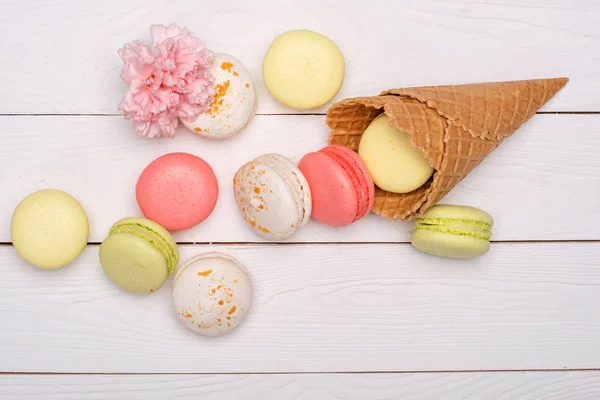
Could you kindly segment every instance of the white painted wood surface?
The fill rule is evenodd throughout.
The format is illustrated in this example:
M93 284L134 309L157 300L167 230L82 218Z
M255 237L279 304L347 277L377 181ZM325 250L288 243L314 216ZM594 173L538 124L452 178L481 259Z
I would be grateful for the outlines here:
M54 1L0 2L0 180L5 188L0 203L0 269L0 399L151 399L155 398L252 399L597 399L600 395L599 371L517 372L524 369L600 369L600 80L600 3L592 0L434 0L357 2L305 0L211 2L154 0ZM230 180L238 166L264 152L281 152L295 160L325 144L327 129L322 115L259 115L243 135L224 142L209 142L181 130L175 140L143 140L132 135L130 124L118 115L117 105L126 89L118 77L121 64L116 50L129 40L148 39L149 24L172 22L190 28L214 51L231 53L248 65L259 89L259 114L296 114L272 100L261 81L261 61L271 39L285 30L303 28L318 30L336 41L347 58L347 76L338 98L374 94L391 87L564 76L572 80L542 111L561 113L536 115L517 135L507 141L443 201L481 207L495 215L494 239L512 243L495 243L489 256L466 263L419 254L407 242L411 224L370 217L350 227L334 230L312 222L290 241L307 244L261 244L240 219L232 200ZM179 326L170 309L170 282L153 296L137 297L117 290L102 273L97 260L97 246L89 246L75 264L59 271L40 271L22 262L10 245L9 222L13 207L29 192L50 186L67 190L81 200L91 217L91 242L101 242L111 224L121 217L139 214L132 191L137 177L148 161L173 150L199 154L212 164L221 183L220 200L211 218L192 230L175 234L179 242L236 243L224 246L182 245L182 259L206 250L226 250L249 266L256 286L254 311L236 333L218 340L201 339ZM131 372L137 375L77 375L92 372ZM497 372L451 372L460 370L493 370ZM330 374L367 371L392 373ZM203 375L181 375L177 372L207 373ZM10 374L40 372L48 375Z
M30 400L42 398L46 400L112 400L116 399L139 400L163 400L168 397L183 400L280 400L284 399L305 400L386 400L397 399L408 400L437 399L452 400L510 399L529 400L557 399L566 400L596 399L600 397L600 372L596 371L572 372L526 372L390 374L252 375L88 375L34 375L0 376L0 398Z
M261 78L262 58L270 42L279 34L289 29L308 28L324 33L339 45L347 60L347 75L339 98L373 94L392 87L564 76L569 76L571 81L564 94L552 100L544 110L596 111L600 110L600 85L596 72L600 70L599 45L600 4L593 0L505 0L447 1L431 0L362 2L341 0L305 0L257 1L237 0L202 2L195 0L108 0L89 2L77 0L46 1L31 0L24 2L1 2L0 7L4 73L0 75L0 111L6 113L117 113L117 105L126 88L119 80L120 62L117 51L127 41L149 38L148 28L151 24L176 22L191 29L209 48L234 55L247 65L259 88L259 113L280 113L293 111L280 106L268 95Z
M0 196L0 209L8 211L0 214L0 242L10 242L10 213L22 198L31 192L44 188L59 188L70 192L80 200L89 214L91 225L90 242L102 242L112 224L121 218L140 214L134 195L135 182L146 165L160 155L174 151L187 151L201 156L213 166L220 185L220 198L213 214L203 223L191 229L175 233L177 240L187 242L261 242L261 238L248 229L236 206L232 191L232 179L237 169L251 159L265 152L280 152L297 161L305 154L325 146L328 132L323 116L257 116L244 134L227 141L219 142L202 139L182 128L174 140L142 140L129 131L129 122L119 117L31 117L0 117L0 180L13 189ZM472 205L488 211L496 218L493 234L494 240L600 240L600 213L598 209L600 188L600 115L536 115L514 136L507 140L453 191L443 201L447 203ZM289 240L303 242L408 242L413 223L387 220L371 214L367 219L341 229L328 228L314 221ZM575 211L584 218L573 217Z
M158 292L147 296L136 296L119 290L106 278L98 262L97 246L87 248L75 264L58 271L45 271L23 264L11 246L0 247L0 280L2 333L0 371L67 372L147 372L192 373L409 371L597 368L600 355L600 314L597 307L600 294L600 243L534 243L526 244L495 244L487 256L471 261L449 260L420 253L407 244L337 245L303 245L181 246L182 260L209 250L223 251L239 259L249 270L255 287L252 310L245 322L230 335L214 339L200 337L182 327L176 318L170 300L170 280Z

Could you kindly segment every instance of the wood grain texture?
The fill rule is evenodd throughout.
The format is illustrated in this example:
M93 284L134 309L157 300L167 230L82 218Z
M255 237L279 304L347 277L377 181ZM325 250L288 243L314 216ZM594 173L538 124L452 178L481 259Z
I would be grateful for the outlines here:
M409 245L387 244L361 245L311 245L181 246L182 261L201 252L219 249L239 259L250 271L255 288L253 308L247 320L231 335L219 338L203 338L184 328L175 317L170 298L170 281L156 293L140 297L120 291L104 276L98 261L97 246L87 248L75 264L58 271L39 270L24 263L11 246L0 246L0 325L2 329L0 372L184 372L207 373L232 372L317 372L465 370L600 368L600 314L597 306L600 300L600 243L531 244L495 244L487 256L469 261L437 258L418 252Z
M390 400L394 399L413 400L479 400L484 399L507 400L590 400L600 398L600 372L593 371L575 372L503 372L481 373L373 374L279 375L0 375L0 397L12 400L79 400L83 398L93 400L125 399L130 400L162 400L166 398L175 398L179 400L197 400L200 395L202 400L359 400Z
M56 188L68 191L82 202L90 217L91 231L90 242L101 242L112 224L120 218L140 214L134 195L135 184L140 173L150 161L168 152L187 151L201 156L213 166L220 183L220 197L214 213L202 224L175 235L177 240L188 242L259 242L263 240L246 226L233 198L232 179L236 170L250 159L267 152L279 152L297 161L305 154L325 146L328 131L323 116L257 116L245 133L228 141L211 141L200 138L182 128L174 140L151 140L137 137L130 131L129 122L117 117L0 117L0 179L7 188L0 200L0 242L10 242L9 226L12 212L20 200L33 191L45 188ZM600 115L537 115L514 136L506 141L444 199L443 203L473 205L489 212L496 218L493 240L567 240L600 239L600 211L597 206L600 189ZM289 241L297 242L408 242L412 223L388 220L373 215L348 227L335 229L312 221Z
M117 106L126 89L119 77L121 61L116 51L125 43L137 39L148 40L150 24L175 22L190 29L215 51L229 53L243 61L255 78L259 92L259 113L283 113L294 112L276 103L268 94L262 80L261 68L263 56L271 41L279 34L290 29L307 28L324 33L338 44L345 56L347 64L346 79L337 99L372 94L395 87L568 76L572 79L567 88L545 107L546 111L600 111L600 82L597 78L600 62L598 51L600 8L598 2L590 0L555 0L550 2L514 0L441 1L437 0L393 1L376 1L365 7L363 2L304 0L262 1L230 0L225 3L213 2L154 0L109 0L90 2L76 0L3 2L0 6L3 61L0 66L0 113L117 113Z

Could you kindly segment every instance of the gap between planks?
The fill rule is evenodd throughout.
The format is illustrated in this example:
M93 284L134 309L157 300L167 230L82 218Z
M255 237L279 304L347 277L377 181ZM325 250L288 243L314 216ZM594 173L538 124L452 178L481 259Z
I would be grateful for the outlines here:
M170 376L183 375L334 375L339 374L350 375L373 374L418 374L459 373L510 373L521 372L525 373L532 372L600 372L600 368L587 368L541 369L504 369L482 370L413 370L391 371L332 371L310 372L222 372L215 373L207 372L132 372L126 372L122 373L116 372L29 372L25 371L9 372L0 372L0 375L86 375L90 376L97 375L110 375L114 376L123 375L166 375Z

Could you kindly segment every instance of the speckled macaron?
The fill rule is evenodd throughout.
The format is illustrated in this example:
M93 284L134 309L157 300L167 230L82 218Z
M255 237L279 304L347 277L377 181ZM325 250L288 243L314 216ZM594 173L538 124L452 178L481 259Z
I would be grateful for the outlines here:
M249 312L252 301L252 287L250 277L245 267L232 257L222 253L214 252L195 256L187 261L178 269L173 282L172 296L173 304L177 317L186 327L199 334L207 336L217 336L227 334L237 327Z
M209 110L201 114L193 121L182 120L183 124L191 131L201 136L211 139L225 139L236 135L246 128L254 116L257 104L256 88L251 75L241 61L227 54L218 53L214 55L210 71L214 78L216 91L214 100Z
M308 182L302 173L292 161L280 154L264 154L242 166L236 173L233 180L234 194L238 207L249 226L259 235L270 240L283 240L290 237L309 221L312 207L311 191Z

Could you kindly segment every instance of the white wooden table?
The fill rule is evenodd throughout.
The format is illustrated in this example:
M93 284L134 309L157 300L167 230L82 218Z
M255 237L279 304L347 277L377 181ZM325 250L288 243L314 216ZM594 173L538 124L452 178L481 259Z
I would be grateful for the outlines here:
M0 202L0 399L31 399L278 399L600 399L600 4L595 0L370 1L306 0L200 2L196 0L4 1L0 5L0 181L3 189ZM276 103L267 93L261 78L261 59L271 40L282 31L303 27L324 33L338 44L347 59L347 76L338 98L375 94L392 87L563 76L571 77L568 86L445 198L445 202L478 206L496 217L493 248L487 256L464 263L420 254L408 242L411 223L392 222L373 216L344 229L331 229L313 222L285 244L265 243L247 229L235 208L230 181L238 166L264 152L279 152L295 159L326 144L325 108L303 116ZM246 322L231 335L214 340L197 336L178 324L170 305L170 281L156 294L140 297L120 291L105 278L98 261L98 245L118 218L139 214L133 190L140 171L155 157L173 151L190 151L212 163L221 185L219 202L211 218L197 227L177 234L183 259L212 249L227 252L240 259L251 271L255 286L254 307ZM174 22L190 28L213 50L233 54L247 64L260 90L258 114L244 135L222 142L205 141L181 129L174 141L137 138L116 107L126 88L119 78L121 63L116 50L130 39L148 39L150 24ZM24 264L11 245L9 226L12 210L25 195L42 188L58 188L72 193L87 209L91 223L90 244L75 264L58 271L43 271Z

